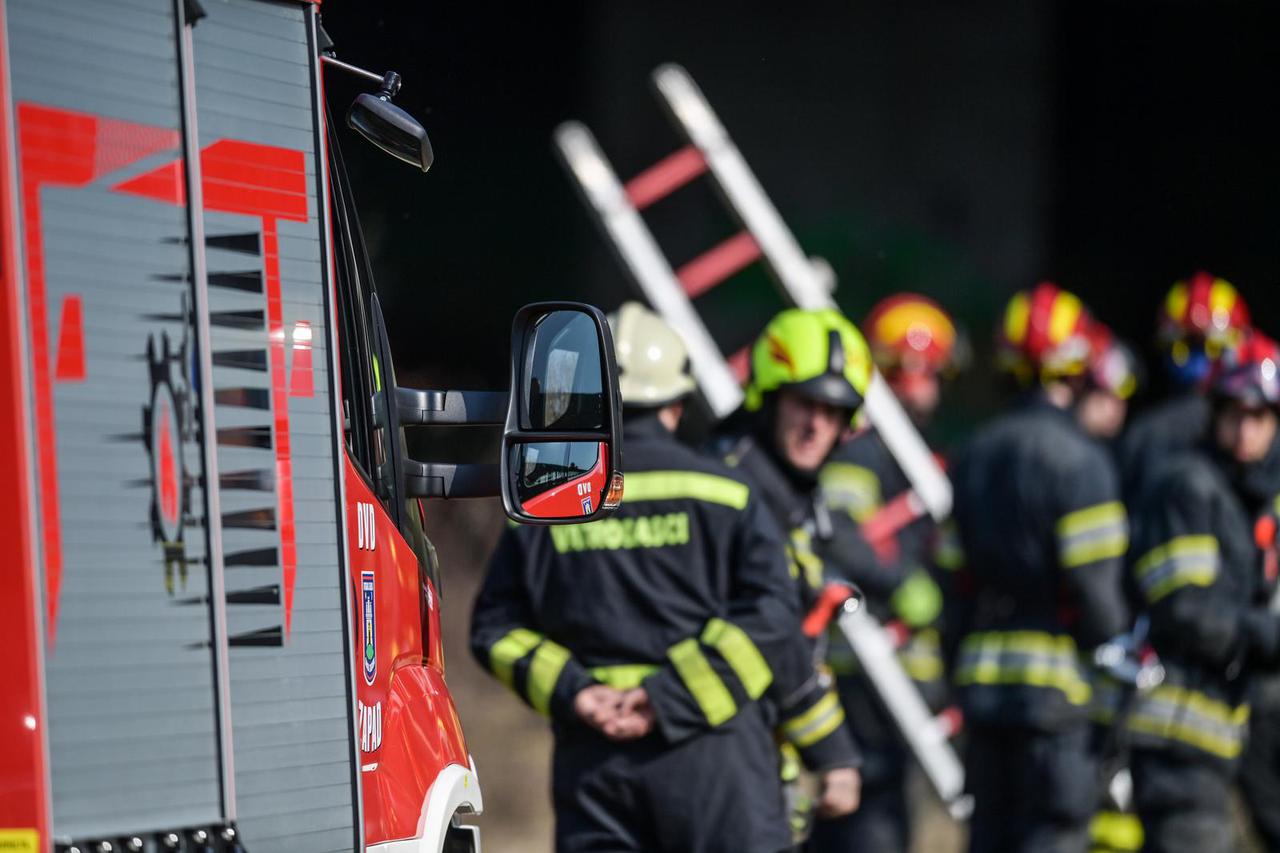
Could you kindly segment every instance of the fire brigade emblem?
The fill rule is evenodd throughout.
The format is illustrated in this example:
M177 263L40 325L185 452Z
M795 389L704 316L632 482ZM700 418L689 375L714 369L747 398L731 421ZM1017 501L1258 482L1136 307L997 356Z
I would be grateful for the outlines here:
M376 653L376 616L375 593L375 572L363 571L361 576L362 628L363 654L363 672L366 683L372 685L375 679L377 666Z
M188 374L189 344L184 323L183 339L174 347L167 332L149 336L147 350L151 389L150 400L143 410L143 439L150 455L152 496L150 519L154 541L161 543L164 553L166 591L173 596L176 587L186 588L187 566L183 537L185 516L189 515L192 483L186 472L183 454L184 442L195 439L195 420Z

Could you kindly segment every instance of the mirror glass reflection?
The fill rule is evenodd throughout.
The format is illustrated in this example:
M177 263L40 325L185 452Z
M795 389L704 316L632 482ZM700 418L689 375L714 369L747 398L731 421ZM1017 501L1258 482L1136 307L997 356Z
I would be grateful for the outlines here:
M607 447L603 441L572 441L568 442L536 442L514 445L510 450L511 456L509 469L515 481L515 492L521 508L527 515L539 518L579 518L592 516L598 510L606 489Z
M524 388L526 412L531 430L603 429L604 406L602 364L597 330L590 316L579 311L559 310L550 312L537 323L533 333Z

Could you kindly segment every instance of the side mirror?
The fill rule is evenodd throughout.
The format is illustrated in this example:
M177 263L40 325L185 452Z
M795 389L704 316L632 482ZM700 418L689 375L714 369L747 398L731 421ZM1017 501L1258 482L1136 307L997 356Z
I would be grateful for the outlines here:
M585 521L617 508L622 498L621 447L621 416L612 336L604 314L588 304L555 302L527 305L518 312L513 323L511 385L501 463L502 496L507 515L517 521L536 524Z
M393 103L392 99L399 88L399 75L389 71L378 94L365 93L358 96L347 112L348 125L385 152L426 172L433 163L434 154L425 129L419 122Z

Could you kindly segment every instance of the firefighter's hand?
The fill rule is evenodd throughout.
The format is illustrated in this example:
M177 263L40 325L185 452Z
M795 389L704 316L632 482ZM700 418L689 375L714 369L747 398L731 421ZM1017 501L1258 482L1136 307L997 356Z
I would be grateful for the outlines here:
M856 768L835 768L822 774L820 782L820 792L816 808L817 817L828 819L846 816L856 811L860 805L861 787L861 776Z
M588 725L604 733L606 725L618 716L623 697L623 692L603 684L596 684L585 688L577 693L574 699L574 710L578 717Z
M617 717L605 724L603 731L606 736L615 740L629 740L645 736L653 730L656 718L647 693L642 686L627 691L623 694Z

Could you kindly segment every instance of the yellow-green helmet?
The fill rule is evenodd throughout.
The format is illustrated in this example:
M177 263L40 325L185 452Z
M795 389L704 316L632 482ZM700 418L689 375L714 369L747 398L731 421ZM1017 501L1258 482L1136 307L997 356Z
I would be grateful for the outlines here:
M812 399L853 410L861 406L870 381L872 362L868 346L855 325L834 309L794 309L783 310L771 320L754 344L751 355L751 377L746 389L745 406L748 411L759 410L766 394L785 388L792 389Z

